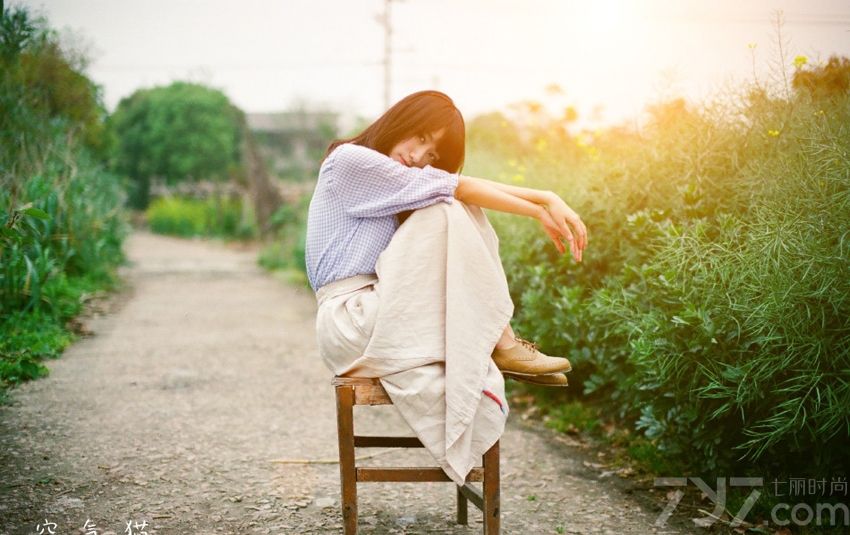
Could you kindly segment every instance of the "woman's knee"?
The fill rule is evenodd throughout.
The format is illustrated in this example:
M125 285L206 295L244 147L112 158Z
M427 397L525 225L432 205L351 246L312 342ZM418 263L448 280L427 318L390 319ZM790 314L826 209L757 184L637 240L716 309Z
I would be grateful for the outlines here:
M448 203L439 202L432 205L408 212L400 214L400 218L405 225L425 225L432 229L445 227L448 219L448 210L450 206Z
M498 243L498 238L483 209L479 206L465 203L455 198L453 203L439 202L429 206L412 211L403 222L407 226L417 227L421 226L426 228L430 231L446 229L451 220L455 224L466 221L473 223L482 235L488 235Z

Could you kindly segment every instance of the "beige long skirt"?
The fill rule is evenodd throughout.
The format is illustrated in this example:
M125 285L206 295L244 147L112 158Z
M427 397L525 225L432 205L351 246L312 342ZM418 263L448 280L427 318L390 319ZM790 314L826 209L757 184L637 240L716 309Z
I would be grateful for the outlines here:
M335 375L379 377L397 409L449 477L461 485L471 469L479 463L483 454L502 434L508 413L503 377L491 359L492 351L514 312L498 250L499 239L481 208L455 200L414 211L398 229L376 263L376 274L359 275L329 283L318 290L317 341L321 357Z

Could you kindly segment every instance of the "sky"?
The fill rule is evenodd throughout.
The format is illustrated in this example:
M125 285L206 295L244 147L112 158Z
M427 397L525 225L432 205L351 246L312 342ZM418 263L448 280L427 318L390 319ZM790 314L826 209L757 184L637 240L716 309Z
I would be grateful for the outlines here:
M774 18L781 10L788 63L799 54L814 62L836 54L850 56L850 1L846 0L592 0L395 0L391 2L392 51L391 102L419 89L438 89L450 95L467 118L526 100L539 101L555 114L570 104L586 124L604 125L636 120L647 104L678 95L698 102L757 77L766 81L779 56ZM34 7L73 44L86 49L91 60L87 74L102 86L108 110L137 89L183 80L203 83L221 89L246 112L280 111L300 106L374 118L384 110L384 29L380 20L387 0L166 0L15 0L6 4Z

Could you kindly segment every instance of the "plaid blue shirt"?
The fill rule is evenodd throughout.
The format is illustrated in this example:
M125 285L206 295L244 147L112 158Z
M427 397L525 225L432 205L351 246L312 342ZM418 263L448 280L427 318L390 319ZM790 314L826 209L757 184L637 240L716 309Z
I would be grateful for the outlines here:
M335 149L323 162L308 211L305 259L309 281L314 291L331 282L356 275L374 273L377 260L380 254L388 245L398 226L396 214L429 206L441 201L452 204L459 176L430 166L422 168L408 167L377 151L353 144L343 144Z

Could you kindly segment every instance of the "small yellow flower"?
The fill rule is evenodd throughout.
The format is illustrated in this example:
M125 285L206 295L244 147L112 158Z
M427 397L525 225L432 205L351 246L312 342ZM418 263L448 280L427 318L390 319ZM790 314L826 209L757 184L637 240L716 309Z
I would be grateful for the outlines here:
M775 130L771 129L772 130L768 130L768 135L772 137L778 137L780 133L779 130Z
M535 147L538 152L544 152L549 144L545 138L539 138L536 143Z
M807 64L808 60L806 56L801 55L797 55L799 56L796 56L793 62L794 66L798 69Z
M592 146L586 146L585 149L585 153L589 156L592 161L598 161L599 159L599 152L597 148Z
M512 181L515 183L520 184L525 182L525 179L523 175L518 173L519 174L515 174L512 178Z
M751 50L756 48L757 44L753 42L747 44L748 48L751 49Z

